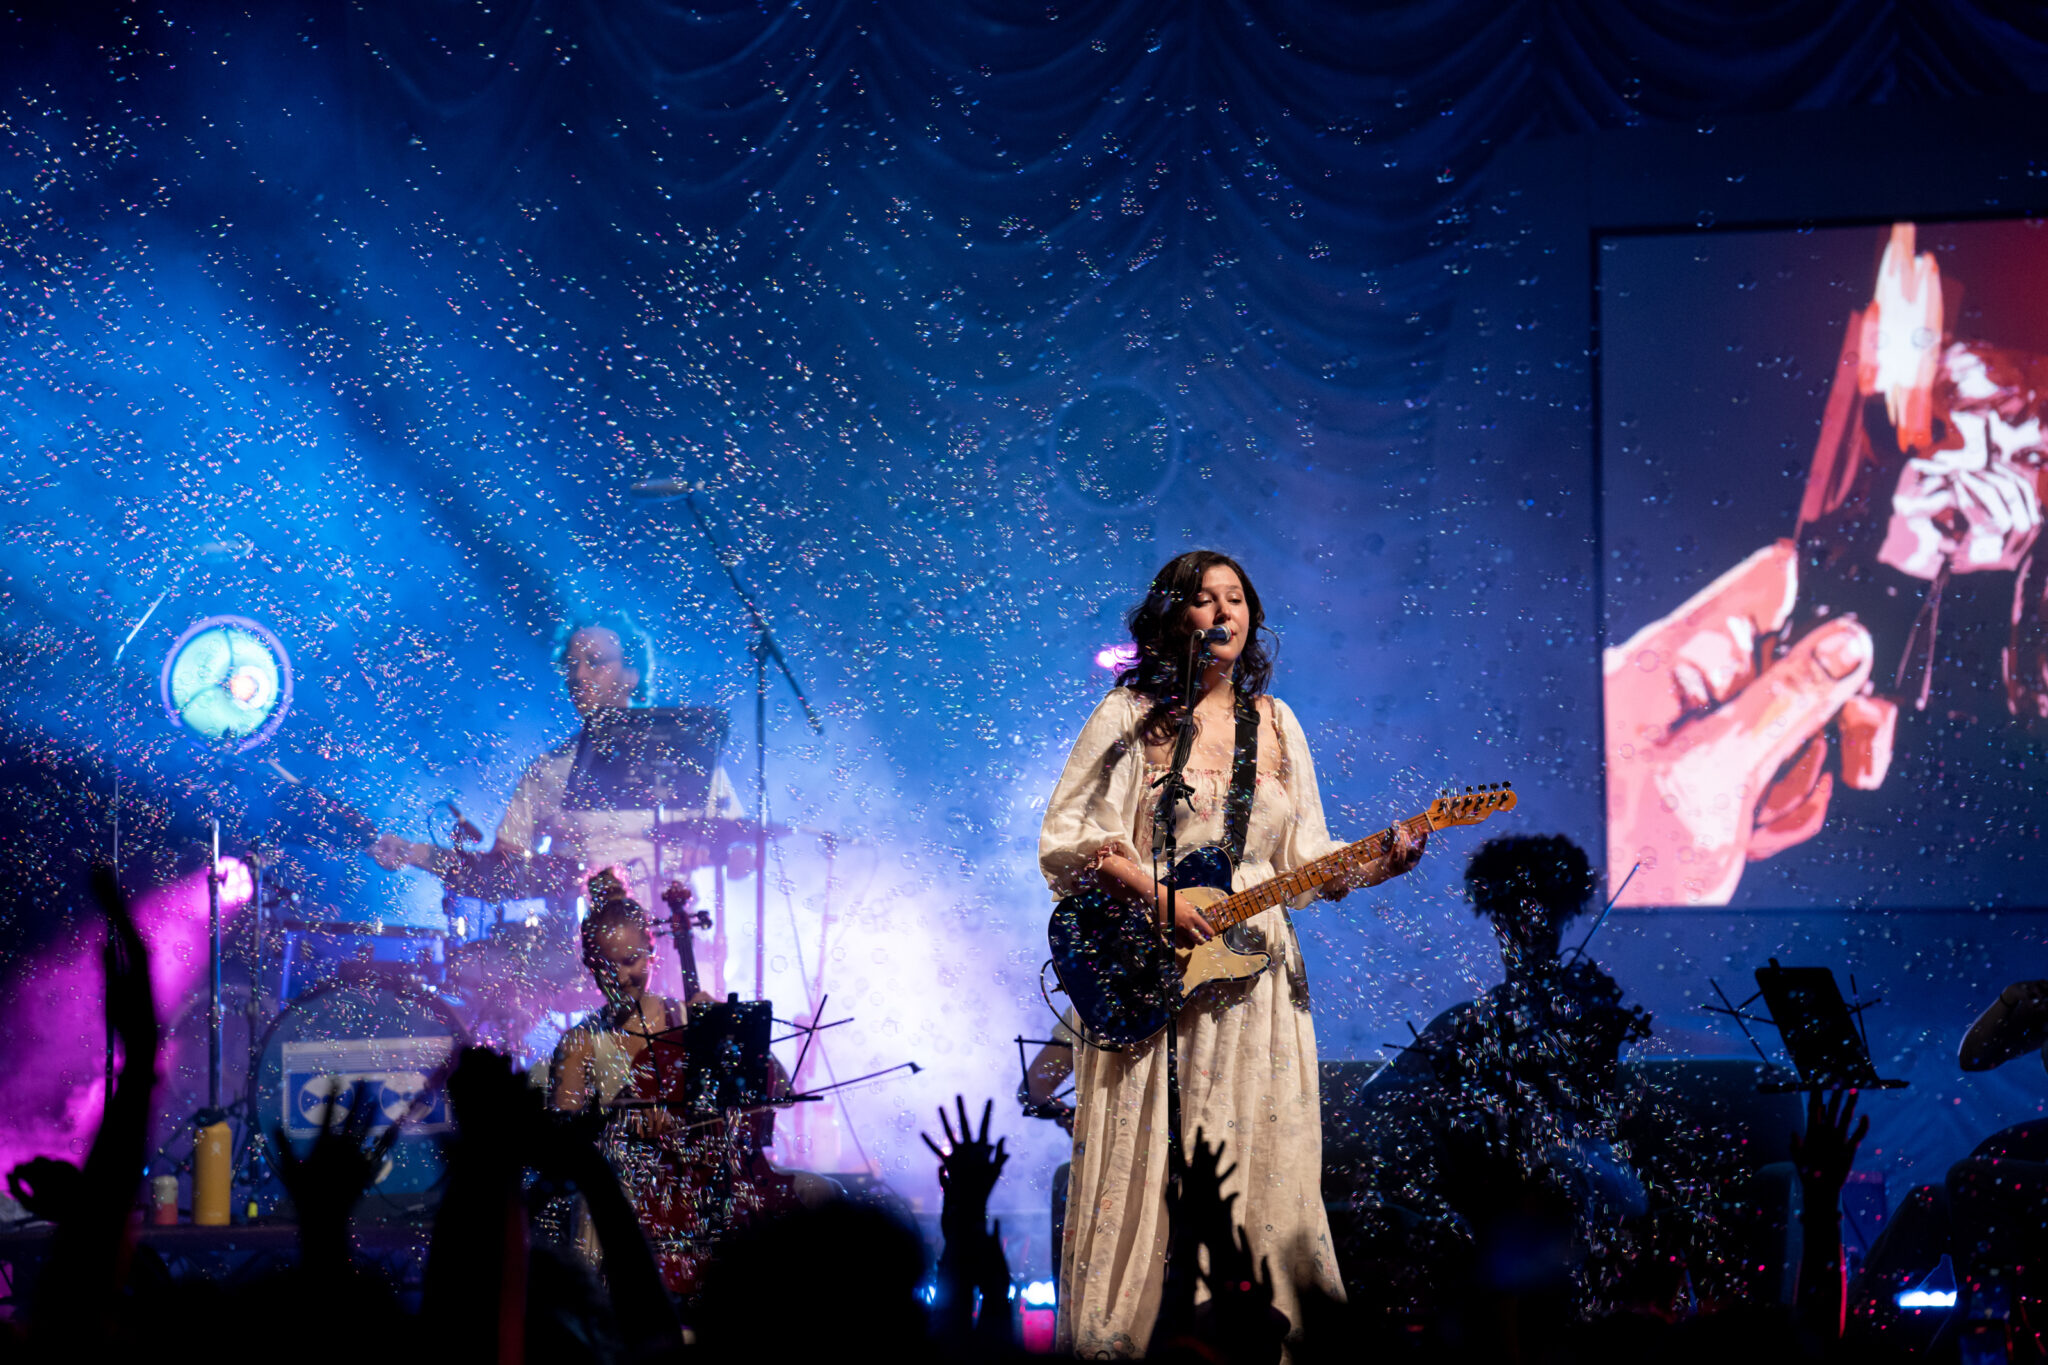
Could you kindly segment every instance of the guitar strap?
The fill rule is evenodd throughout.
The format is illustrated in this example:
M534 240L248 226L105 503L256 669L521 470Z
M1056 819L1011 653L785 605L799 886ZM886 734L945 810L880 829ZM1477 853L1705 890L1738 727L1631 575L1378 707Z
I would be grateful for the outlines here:
M1232 775L1224 812L1224 844L1233 867L1242 862L1248 835L1248 826L1255 795L1260 717L1254 700L1239 694L1235 700L1235 742Z

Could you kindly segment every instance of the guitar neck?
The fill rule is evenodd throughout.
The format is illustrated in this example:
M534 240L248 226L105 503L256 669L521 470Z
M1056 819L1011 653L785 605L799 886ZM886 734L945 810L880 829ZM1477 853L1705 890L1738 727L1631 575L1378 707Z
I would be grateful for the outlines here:
M1429 812L1423 812L1281 875L1231 896L1203 913L1216 932L1222 932L1266 910L1309 894L1385 855L1388 838L1398 832L1415 837L1437 828Z

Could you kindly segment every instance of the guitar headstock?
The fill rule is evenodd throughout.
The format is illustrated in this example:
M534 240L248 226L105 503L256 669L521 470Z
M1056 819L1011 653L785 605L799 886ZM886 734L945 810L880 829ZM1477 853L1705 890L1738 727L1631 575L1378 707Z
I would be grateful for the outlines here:
M1438 828L1456 825L1476 825L1497 814L1512 810L1518 805L1518 799L1509 782L1503 782L1474 788L1468 786L1461 795L1448 789L1429 806L1427 814L1432 826Z

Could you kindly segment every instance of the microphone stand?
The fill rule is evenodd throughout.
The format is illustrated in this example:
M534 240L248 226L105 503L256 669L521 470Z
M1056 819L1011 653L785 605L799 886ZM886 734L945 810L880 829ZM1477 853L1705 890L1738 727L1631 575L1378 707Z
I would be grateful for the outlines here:
M223 1001L222 877L220 871L220 821L217 812L211 820L210 858L207 873L208 911L208 1108L217 1111L221 1108L223 1021Z
M1165 931L1170 944L1176 930L1177 898L1171 875L1177 852L1177 808L1184 800L1192 810L1193 789L1183 776L1195 736L1195 667L1197 647L1204 643L1199 632L1190 634L1184 667L1182 694L1185 702L1169 770L1153 783L1158 793L1154 811L1153 859L1155 883L1160 881L1161 846L1169 879L1165 880L1167 902ZM1167 1076L1168 1182L1169 1195L1177 1194L1183 1161L1181 1100L1178 1077L1178 1009L1168 1021L1165 1040Z
M754 975L756 1000L765 999L765 937L768 849L768 805L766 779L767 664L773 661L792 691L813 733L822 736L825 732L821 720L776 641L764 613L738 577L724 547L691 493L682 498L726 575L734 593L750 617L755 633L750 649L755 679L755 767L757 802L757 827L755 832L756 928Z

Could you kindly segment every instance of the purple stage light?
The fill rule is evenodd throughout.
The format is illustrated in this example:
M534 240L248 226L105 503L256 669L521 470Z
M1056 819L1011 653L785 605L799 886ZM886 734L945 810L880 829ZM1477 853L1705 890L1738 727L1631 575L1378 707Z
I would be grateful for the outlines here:
M1126 643L1106 645L1097 651L1094 657L1095 667L1114 673L1129 667L1137 661L1138 653L1136 644Z

